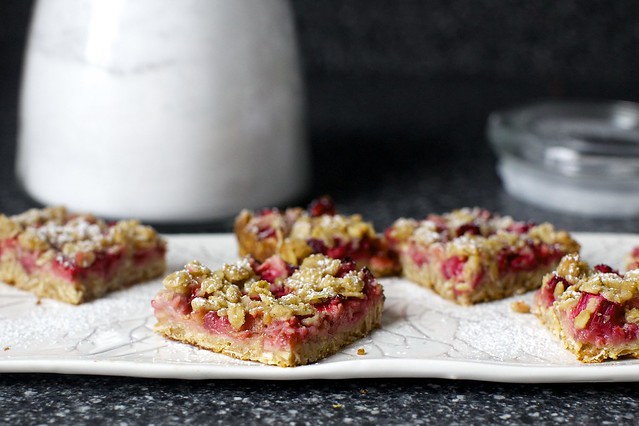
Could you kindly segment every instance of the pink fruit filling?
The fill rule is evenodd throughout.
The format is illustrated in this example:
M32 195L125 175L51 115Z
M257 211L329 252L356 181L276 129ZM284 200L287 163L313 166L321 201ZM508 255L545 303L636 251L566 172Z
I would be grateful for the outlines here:
M568 288L570 284L564 278L554 274L548 282L544 284L537 294L538 299L542 306L547 308L553 304L555 300L555 294L554 296L555 289L558 283L563 283L564 289Z
M625 322L625 313L624 306L607 300L601 295L586 293L583 292L575 308L570 312L569 317L571 321L570 328L575 339L584 342L590 343L597 346L616 345L636 339L639 328L637 324ZM576 316L589 306L593 307L589 302L594 299L595 300L594 307L594 312L591 312L589 319L585 327L581 329L574 327L574 321Z
M442 275L448 280L452 279L457 278L462 274L465 263L468 259L463 257L458 256L454 256L442 262L441 271Z
M308 211L311 217L316 217L324 215L331 215L331 216L336 214L336 208L331 198L327 196L322 196L312 201L309 206Z
M381 296L381 289L373 285L374 277L368 272L366 276L365 293L366 299L353 299L337 296L314 305L319 315L319 319L311 324L305 324L301 321L306 317L295 316L284 320L275 320L269 324L264 324L260 319L247 314L243 326L238 330L233 328L227 316L220 316L214 311L206 312L201 318L201 322L205 330L211 333L231 336L235 339L249 339L258 335L265 335L265 346L276 348L284 348L318 334L320 329L324 330L337 328L360 321L370 308ZM183 315L191 312L188 298L181 296L176 296L169 304L176 311ZM349 269L349 265L339 272L345 274ZM153 302L155 309L160 307ZM350 267L354 268L354 264L350 263Z
M600 264L593 267L594 270L601 273L613 273L619 276L621 276L619 272L608 265L604 264Z
M393 263L393 260L389 254L380 249L379 244L367 237L355 242L351 241L345 242L338 238L334 238L334 245L331 247L327 246L325 242L319 239L310 238L306 242L314 253L320 253L335 259L344 259L349 258L358 261L366 262L370 259L376 257L378 262L387 261Z
M425 264L429 263L429 257L427 248L415 243L416 242L410 242L408 248L408 254L417 267L421 267Z
M547 244L541 243L539 244L530 244L519 249L515 250L509 249L505 249L500 252L497 257L498 267L500 274L511 272L530 271L534 270L540 265L546 266L562 257L564 253L559 249Z

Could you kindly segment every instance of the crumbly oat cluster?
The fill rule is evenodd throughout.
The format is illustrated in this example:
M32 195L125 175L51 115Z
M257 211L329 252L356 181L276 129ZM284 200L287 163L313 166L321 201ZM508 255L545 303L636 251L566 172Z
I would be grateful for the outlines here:
M215 311L218 316L226 316L233 327L237 330L243 326L247 316L260 317L267 324L274 320L286 320L296 316L310 317L303 321L310 324L317 310L315 306L325 301L339 296L346 298L364 298L363 290L367 279L365 271L350 270L345 272L341 261L321 255L312 255L304 259L300 267L288 277L288 269L281 259L273 258L266 261L270 268L276 267L283 274L275 278L272 283L266 280L254 269L255 263L246 257L234 264L226 264L220 269L213 271L196 261L187 264L184 269L173 273L166 277L163 282L166 289L176 293L192 295L191 306L192 311Z
M500 216L479 208L465 208L441 215L429 215L426 220L398 219L385 233L391 247L399 253L404 273L408 278L434 290L444 297L462 304L468 304L505 297L539 287L542 275L552 268L564 254L579 251L579 245L566 231L556 231L550 223L536 224L517 221L508 216Z
M606 265L597 265L592 268L577 255L573 254L564 257L555 271L545 276L541 288L536 295L534 310L544 324L583 362L600 362L606 359L615 359L622 356L639 357L639 269L632 270L623 275Z
M276 253L289 263L297 265L310 254L319 253L338 259L353 258L360 267L366 266L377 276L396 274L399 266L395 256L387 249L386 244L376 233L372 224L366 221L358 214L347 216L336 214L331 199L321 198L312 203L307 210L298 207L287 209L283 212L276 209L266 209L258 213L244 210L235 219L235 231L242 256L250 255L262 261Z

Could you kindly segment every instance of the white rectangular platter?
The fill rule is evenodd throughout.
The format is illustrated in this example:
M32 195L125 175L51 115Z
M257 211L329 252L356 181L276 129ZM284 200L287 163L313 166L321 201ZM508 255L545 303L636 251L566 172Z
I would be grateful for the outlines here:
M253 379L276 380L368 378L399 377L464 379L507 382L639 381L639 360L624 360L592 365L580 363L542 326L534 315L514 313L509 306L513 300L532 300L532 293L505 300L468 307L458 306L401 278L381 279L385 289L386 301L382 328L325 360L308 366L284 368L237 360L184 344L167 340L152 331L154 320L150 301L161 287L161 280L155 280L80 306L72 306L51 300L39 299L0 282L0 373L34 372L190 379ZM237 259L237 247L232 234L167 236L169 270L179 269L190 260L198 259L212 268ZM617 268L623 267L624 257L634 245L639 245L639 235L576 233L584 258L593 263L607 263ZM365 350L365 355L357 355L360 348Z

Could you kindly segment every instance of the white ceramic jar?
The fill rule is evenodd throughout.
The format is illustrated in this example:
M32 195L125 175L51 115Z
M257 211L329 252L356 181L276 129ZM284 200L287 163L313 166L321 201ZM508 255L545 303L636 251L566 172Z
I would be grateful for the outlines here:
M209 220L231 215L244 207L254 208L284 203L301 194L308 183L308 155L302 131L303 103L294 29L289 6L285 0L40 0L35 8L27 50L21 98L17 166L18 176L28 193L44 204L64 204L75 210L90 211L108 217L136 217L151 221L165 222Z

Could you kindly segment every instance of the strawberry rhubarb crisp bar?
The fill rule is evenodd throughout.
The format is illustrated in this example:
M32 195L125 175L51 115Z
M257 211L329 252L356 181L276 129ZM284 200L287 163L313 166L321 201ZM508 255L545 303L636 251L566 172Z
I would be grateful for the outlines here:
M105 222L89 214L73 214L61 206L41 209L33 209L16 216L0 215L0 280L40 296L76 304L100 297L108 292L163 275L166 269L165 255L166 247L164 240L151 228L134 221Z
M165 288L152 302L157 320L156 331L170 338L238 358L286 367L310 363L330 355L380 326L384 300L383 289L367 269L357 270L353 261L342 261L318 254L309 256L297 267L286 263L278 256L271 257L263 263L247 257L234 264L226 264L218 270L211 270L196 261L187 264L184 269L171 274L163 280Z
M352 258L359 267L367 267L377 276L384 276L398 273L399 267L396 255L388 250L384 238L377 235L372 224L363 220L359 214L348 216L337 214L332 200L328 197L321 197L311 203L308 209L297 207L281 211L275 208L263 210L257 213L246 210L241 211L235 221L235 232L238 240L241 256L250 255L261 261L275 254L280 255L286 262L297 265L310 254L318 253L339 259Z
M565 231L557 231L548 223L538 225L516 221L508 216L499 216L479 208L465 208L441 215L429 215L426 220L398 219L385 233L390 246L398 252L404 275L409 279L433 290L443 297L464 305L503 298L540 287L543 276L555 267L563 255L579 251L580 247Z
M540 290L536 293L534 311L545 326L549 328L578 359L585 362L600 362L606 359L616 359L623 356L639 358L639 270L635 269L623 275L606 265L598 265L591 269L577 254L565 256L555 271L545 276Z

